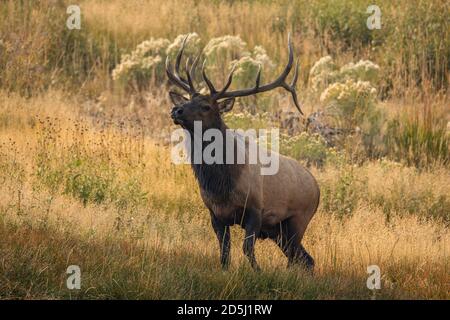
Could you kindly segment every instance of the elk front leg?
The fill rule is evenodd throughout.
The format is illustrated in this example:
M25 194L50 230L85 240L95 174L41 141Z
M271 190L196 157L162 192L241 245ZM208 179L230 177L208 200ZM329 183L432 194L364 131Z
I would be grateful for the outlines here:
M245 238L243 244L243 249L244 253L247 257L252 267L255 271L259 271L261 269L258 265L256 260L254 251L256 239L259 236L261 228L261 215L259 211L247 209L245 213L244 225L245 233Z
M229 226L221 222L214 214L210 209L210 212L212 225L218 239L220 248L220 257L222 269L226 270L229 266L230 262L230 230Z

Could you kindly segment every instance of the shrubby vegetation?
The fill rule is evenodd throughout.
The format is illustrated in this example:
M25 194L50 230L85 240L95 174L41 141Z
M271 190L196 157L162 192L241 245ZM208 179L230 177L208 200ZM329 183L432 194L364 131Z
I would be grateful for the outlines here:
M280 152L302 162L307 166L315 166L320 168L327 164L337 165L338 163L343 161L343 157L333 148L329 148L323 138L318 135L311 135L304 132L294 136L290 136L285 134L281 135L280 144Z
M320 100L324 108L324 112L331 115L333 121L332 125L341 131L344 137L341 140L341 148L345 144L359 142L363 147L365 156L371 158L382 155L384 150L380 150L383 137L383 123L387 120L382 111L377 105L378 101L376 88L378 80L380 67L372 62L367 60L361 60L356 63L351 62L339 68L329 55L322 58L313 65L310 72L310 79L313 92L318 92L320 95Z
M293 31L302 69L301 75L303 82L298 86L304 97L312 96L310 104L315 107L322 92L331 84L348 82L347 87L357 88L349 80L368 82L377 90L377 99L396 98L406 99L412 104L426 104L438 90L446 91L448 87L449 50L448 23L446 16L448 5L446 1L436 0L431 3L419 0L380 4L382 12L382 30L370 30L366 27L367 3L357 0L339 0L329 6L320 1L276 1L257 3L242 1L229 6L220 1L212 4L203 1L182 4L175 0L163 5L151 1L146 4L149 10L127 6L123 0L115 0L108 4L91 1L83 1L83 28L72 32L64 27L66 15L64 0L51 5L45 2L36 3L28 1L1 6L0 45L0 81L3 88L29 96L50 88L69 89L91 99L106 101L107 108L130 103L130 99L110 98L122 92L145 94L148 88L155 90L165 81L163 66L167 54L174 55L186 33L180 32L184 25L197 32L191 33L187 53L195 56L204 46L209 74L219 85L233 64L237 66L235 86L249 86L261 64L264 70L263 80L268 78L282 67L286 53L284 49L287 30ZM353 103L337 110L364 110L364 118L356 122L350 117L351 126L340 116L333 120L351 130L362 130L364 149L362 153L370 157L387 156L410 165L425 166L437 162L449 162L447 123L444 107L449 104L447 97L437 106L422 106L432 112L411 111L402 116L381 114L379 108L367 107L367 98L358 97L364 106ZM280 107L278 92L253 99L241 99L255 112L257 107L269 112L270 106ZM232 15L242 24L241 35L235 34L233 26L210 18L218 10L227 15ZM147 17L153 6L171 12L179 18L168 22L164 15ZM188 11L195 11L196 22L184 20ZM132 98L132 103L142 104L144 97ZM21 40L15 39L13 34L22 34ZM420 97L420 92L425 93L429 98ZM23 16L21 12L34 12ZM161 26L171 25L170 30Z
M136 49L129 54L122 55L121 61L112 72L112 76L113 80L121 82L125 86L132 86L136 92L140 92L147 87L152 75L161 74L162 72L161 66L164 58L167 54L168 48L170 41L162 38L156 39L152 38L143 42L136 47Z
M0 289L0 297L83 298L280 298L312 298L339 297L368 298L373 294L366 289L366 264L377 263L385 271L384 286L377 297L392 298L446 298L447 256L444 248L448 242L449 202L448 168L438 166L432 171L423 171L385 159L354 165L341 160L339 154L329 156L321 169L316 168L314 162L330 151L321 144L321 138L302 134L294 137L283 136L291 150L282 150L287 154L311 161L311 169L321 185L321 206L306 235L304 243L315 255L318 267L313 278L296 269L285 269L285 260L276 245L266 241L257 246L257 256L264 270L257 274L251 270L241 252L242 233L233 228L232 263L230 271L220 273L215 237L189 166L174 166L170 161L170 150L155 140L134 132L131 124L110 122L90 123L88 118L73 122L75 103L53 93L40 98L29 100L1 93L3 104L0 115L5 119L0 138L0 177L2 192L0 199L0 231L4 236L0 244L2 257ZM77 264L83 267L83 288L75 293L64 286L67 264ZM419 285L417 281L424 273L430 275L428 283ZM300 153L309 150L304 158Z
M380 94L384 97L404 93L407 87L427 84L427 79L431 80L432 90L446 89L448 85L449 53L448 3L444 0L435 0L431 2L420 0L388 2L379 4L382 14L382 30L369 30L366 26L368 2L360 0L335 0L332 6L320 0L309 1L303 0L290 1L280 0L259 2L243 1L229 3L222 1L188 1L183 3L176 0L162 4L157 1L149 1L142 7L131 5L123 0L116 0L105 3L90 0L81 2L82 12L82 29L74 32L63 27L67 16L65 0L53 3L28 1L17 2L11 1L1 7L1 44L2 84L12 90L23 87L29 94L36 89L51 85L76 87L85 82L83 90L91 94L108 84L107 74L116 67L122 54L130 53L140 43L146 40L162 38L171 40L189 30L195 31L206 42L213 38L240 34L242 40L251 48L260 44L276 62L284 60L286 54L282 49L288 29L292 31L310 47L301 47L301 65L307 68L322 56L347 57L375 61L380 67ZM13 60L15 66L28 69L30 76L26 82L24 77L13 77L25 69L11 68ZM19 33L24 36L23 40L27 45L19 50L13 36ZM216 19L217 11L227 17L234 16L233 23L228 19ZM65 76L78 80L71 84ZM157 14L170 11L171 15ZM20 14L32 11L34 14Z
M377 264L383 269L383 289L376 293L378 298L448 298L448 252L450 216L448 98L449 70L448 1L401 0L381 3L382 30L367 30L366 0L335 0L332 5L320 0L226 1L147 1L137 4L124 0L81 0L82 30L64 29L67 2L6 1L0 3L0 210L0 298L139 298L254 299L371 298L374 294L366 289L366 265ZM263 271L257 275L250 270L241 252L242 232L232 229L232 266L228 272L220 272L214 235L190 167L171 164L168 138L173 127L170 119L164 63L167 55L173 59L188 31L187 53L194 58L203 47L208 75L220 86L233 66L237 69L233 87L251 86L260 64L264 82L272 79L283 67L286 60L286 40L289 30L293 36L295 51L300 61L299 96L306 117L300 117L285 92L279 90L250 99L238 99L233 111L224 117L231 128L254 129L281 128L280 152L306 164L321 186L321 204L303 240L316 259L317 269L313 278L295 269L285 269L285 259L275 245L265 242L256 249ZM67 264L83 265L82 290L75 293L64 288ZM308 126L308 116L325 112L328 117L320 124L338 137L334 145Z
M184 55L193 57L190 61L192 64L194 57L198 55L207 62L208 70L212 75L225 77L226 72L234 68L235 70L235 83L242 86L249 86L253 84L257 73L260 67L269 72L274 66L265 49L261 46L256 46L250 51L247 50L247 44L238 36L234 36L228 35L210 39L206 44L202 51L201 46L202 42L197 33L191 33L189 34L180 34L171 42L170 40L161 38L157 39L152 38L141 43L129 54L122 55L121 61L112 72L112 76L114 80L119 81L121 85L134 88L133 92L136 93L140 92L144 89L148 89L149 84L152 83L152 77L157 79L159 84L164 81L164 68L166 57L170 57L173 62L185 38L187 42Z

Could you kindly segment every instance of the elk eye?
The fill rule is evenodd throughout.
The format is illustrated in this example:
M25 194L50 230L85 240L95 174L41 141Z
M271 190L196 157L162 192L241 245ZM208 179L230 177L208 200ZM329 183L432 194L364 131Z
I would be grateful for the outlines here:
M210 110L212 108L210 106L204 105L206 106L202 106L202 111L205 111L206 112Z

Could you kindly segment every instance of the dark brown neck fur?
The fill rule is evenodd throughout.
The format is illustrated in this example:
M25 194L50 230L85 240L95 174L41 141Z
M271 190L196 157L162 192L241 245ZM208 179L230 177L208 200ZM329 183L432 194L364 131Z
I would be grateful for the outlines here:
M207 196L216 203L226 203L230 198L230 194L234 189L241 170L240 165L236 164L226 164L226 152L227 138L226 131L227 127L221 120L217 128L222 132L223 140L223 164L208 164L204 163L198 164L192 164L192 168L200 187ZM207 145L212 142L202 142L202 152ZM195 142L191 141L191 146L193 146ZM193 154L190 155L193 159ZM193 140L193 135L191 135L191 136Z

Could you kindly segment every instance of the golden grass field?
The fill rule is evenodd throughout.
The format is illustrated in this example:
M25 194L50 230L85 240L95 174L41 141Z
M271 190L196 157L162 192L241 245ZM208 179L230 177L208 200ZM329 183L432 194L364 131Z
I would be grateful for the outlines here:
M312 277L296 269L285 269L287 260L273 243L264 240L257 244L257 255L263 270L260 274L252 272L241 252L242 230L233 228L232 268L227 273L220 270L216 240L189 167L171 165L168 148L148 138L136 135L123 128L112 125L97 129L88 120L71 113L77 107L57 93L50 93L31 102L15 96L3 95L1 146L2 183L1 212L1 290L3 298L170 298L252 298L299 299L384 298L448 298L449 230L443 224L424 220L418 215L400 212L387 222L382 208L388 201L400 208L424 194L431 193L432 198L449 194L450 169L442 168L429 172L374 162L353 169L367 188L372 204L360 200L351 216L342 218L320 209L313 220L303 242L317 261L316 275ZM82 203L58 190L47 190L36 176L36 157L43 152L49 157L48 166L55 167L70 162L76 152L85 162L86 170L101 171L101 166L106 165L114 171L114 183L123 184L123 197L127 197L127 192L136 192L130 185L134 178L138 183L135 189L144 194L144 200L125 199L130 202L123 206L113 202L99 205ZM65 287L66 267L72 263L82 267L82 290L72 292ZM374 293L366 288L367 265L378 264L382 271L382 290ZM320 183L337 189L338 167L313 171ZM422 206L427 207L427 203L419 203L417 210Z
M47 20L45 6L31 11L31 23L16 31L16 41L24 43L15 53L0 51L0 299L450 299L450 170L448 163L438 162L418 167L386 158L353 161L346 155L346 161L310 168L321 188L321 204L305 235L304 245L317 262L313 276L298 268L286 268L287 260L275 244L267 240L257 242L256 251L262 271L255 274L241 251L243 232L239 227L232 227L232 263L228 272L220 269L218 244L189 165L172 165L167 136L174 127L169 118L170 105L165 84L152 86L143 106L138 110L133 99L128 100L110 79L111 65L119 58L106 49L115 46L125 52L150 36L171 36L194 30L206 38L226 34L241 34L249 44L261 44L281 60L285 59L285 36L296 13L285 1L213 1L156 1L82 1L83 23L99 47L64 48L73 55L70 65L55 64L53 71L31 71L35 65L50 65L56 54L50 49L50 38L39 33ZM399 63L391 79L392 95L378 105L392 117L402 114L432 126L437 121L450 119L447 88L435 89L430 75L423 71L423 81L417 86L409 85ZM318 38L333 42L329 38L309 33L303 38L295 38L295 46L301 53L302 70L307 70L322 53ZM382 284L381 290L369 290L366 285L368 265L377 265L381 268ZM66 284L68 265L79 265L81 269L81 290L68 290ZM345 51L337 58L344 61L350 57L371 57L370 49L363 46ZM24 20L18 7L11 1L0 4L2 12L14 12L16 24ZM270 36L275 16L287 21L285 29ZM317 109L308 96L300 94L305 100L306 114ZM83 79L79 74L91 57L95 63ZM8 39L9 26L0 22L0 39ZM300 87L306 90L308 73L304 71ZM387 18L393 20L402 13L393 11ZM393 60L404 64L401 51ZM92 111L92 106L98 107L100 101L103 112ZM43 52L36 53L38 42L40 38ZM418 30L418 44L426 40ZM446 7L444 2L436 1L432 5ZM307 4L303 1L297 1L298 9ZM394 11L394 4L382 8ZM448 57L435 62L446 64ZM448 80L448 68L443 73Z

